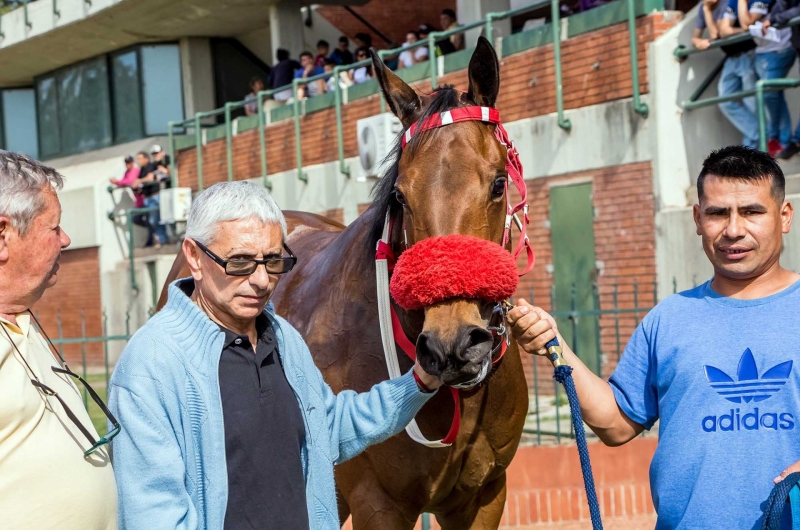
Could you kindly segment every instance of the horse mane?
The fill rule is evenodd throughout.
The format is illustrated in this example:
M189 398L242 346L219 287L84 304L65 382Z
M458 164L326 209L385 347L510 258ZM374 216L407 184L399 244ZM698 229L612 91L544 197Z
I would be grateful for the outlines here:
M396 184L399 174L399 161L403 150L401 142L407 128L404 128L395 141L393 148L384 160L384 165L388 165L388 169L372 190L372 208L377 209L377 214L373 216L369 239L370 243L368 250L374 253L375 245L382 235L385 219L385 212L389 212L390 218L394 219L400 209L394 193ZM431 95L432 99L416 121L425 120L431 116L459 107L462 102L462 92L455 89L453 85L444 85L436 89ZM407 144L406 149L412 149L428 138L430 134L435 134L435 129L414 136L411 141Z

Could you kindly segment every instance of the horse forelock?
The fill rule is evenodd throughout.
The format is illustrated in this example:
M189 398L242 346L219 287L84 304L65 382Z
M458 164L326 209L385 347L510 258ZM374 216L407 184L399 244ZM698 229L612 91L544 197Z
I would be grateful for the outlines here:
M404 128L396 139L391 151L384 161L384 165L389 167L383 176L376 184L372 192L372 209L376 209L373 216L369 239L370 243L368 251L374 252L375 245L382 235L386 211L394 219L399 210L399 206L394 197L395 186L399 175L400 156L403 150L401 142L407 128ZM434 115L460 107L475 104L469 100L469 96L465 93L455 89L453 85L443 85L427 96L423 98L424 107L420 115L416 117L416 121L423 121ZM437 134L437 130L433 129L415 135L407 145L406 150L411 151L419 145L427 141L431 135Z

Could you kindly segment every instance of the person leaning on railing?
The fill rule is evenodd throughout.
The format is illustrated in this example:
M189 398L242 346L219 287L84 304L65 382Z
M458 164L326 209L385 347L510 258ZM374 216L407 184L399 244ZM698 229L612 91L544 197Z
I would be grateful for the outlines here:
M727 45L721 47L726 57L718 83L718 95L723 96L754 88L757 80L754 62L755 58L754 51L756 45L751 39L743 42ZM731 100L719 104L719 109L726 117L743 135L742 144L749 147L757 148L759 136L757 119L754 112L755 104L753 97L742 100ZM693 33L692 44L699 49L707 49L712 41L720 38L720 23L727 9L727 0L703 0ZM704 38L704 31L708 36Z
M63 186L63 177L53 169L21 154L0 151L0 527L5 529L112 530L117 528L117 490L106 444L119 430L119 425L110 413L106 415L116 427L103 438L98 436L74 381L80 382L105 413L106 408L96 393L69 369L30 310L48 289L57 283L61 251L71 244L70 238L60 226L61 208L56 191Z
M794 18L800 16L800 0L776 0L775 5L764 21L762 27L762 31L766 35L769 27L774 26L784 25ZM798 123L793 135L788 144L776 157L786 160L800 152L800 119ZM800 26L796 25L791 28L792 33L791 42L796 52L800 54Z
M775 31L777 41L756 38L755 60L754 64L757 76L761 80L785 78L795 59L795 52L791 45L791 29L786 28ZM770 155L775 156L791 141L791 119L784 93L784 90L764 92L764 104L767 110L767 147ZM725 37L748 32L750 27L765 19L774 0L729 0L727 9L719 25L720 35Z

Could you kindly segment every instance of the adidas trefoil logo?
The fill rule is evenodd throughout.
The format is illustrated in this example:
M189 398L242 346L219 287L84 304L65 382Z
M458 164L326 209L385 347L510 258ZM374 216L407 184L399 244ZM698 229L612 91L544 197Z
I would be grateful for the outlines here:
M736 380L720 369L709 365L704 365L705 374L708 381L720 396L733 403L745 403L765 401L781 389L790 375L793 364L791 360L777 364L765 372L759 377L758 370L751 350L749 348L744 351L739 361Z

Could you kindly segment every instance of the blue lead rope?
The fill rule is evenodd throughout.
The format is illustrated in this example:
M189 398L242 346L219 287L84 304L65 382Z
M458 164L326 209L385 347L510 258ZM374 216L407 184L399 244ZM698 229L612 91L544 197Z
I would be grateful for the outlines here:
M800 529L800 484L800 473L796 472L789 475L774 487L766 503L761 529L764 530L779 530L781 521L787 498L790 500L792 516L792 530L796 530Z
M600 509L595 487L588 448L578 396L572 376L572 368L564 362L561 346L556 338L546 344L549 358L555 367L553 378L564 386L570 407L571 415L586 493L593 530L603 530L602 521L600 515Z

